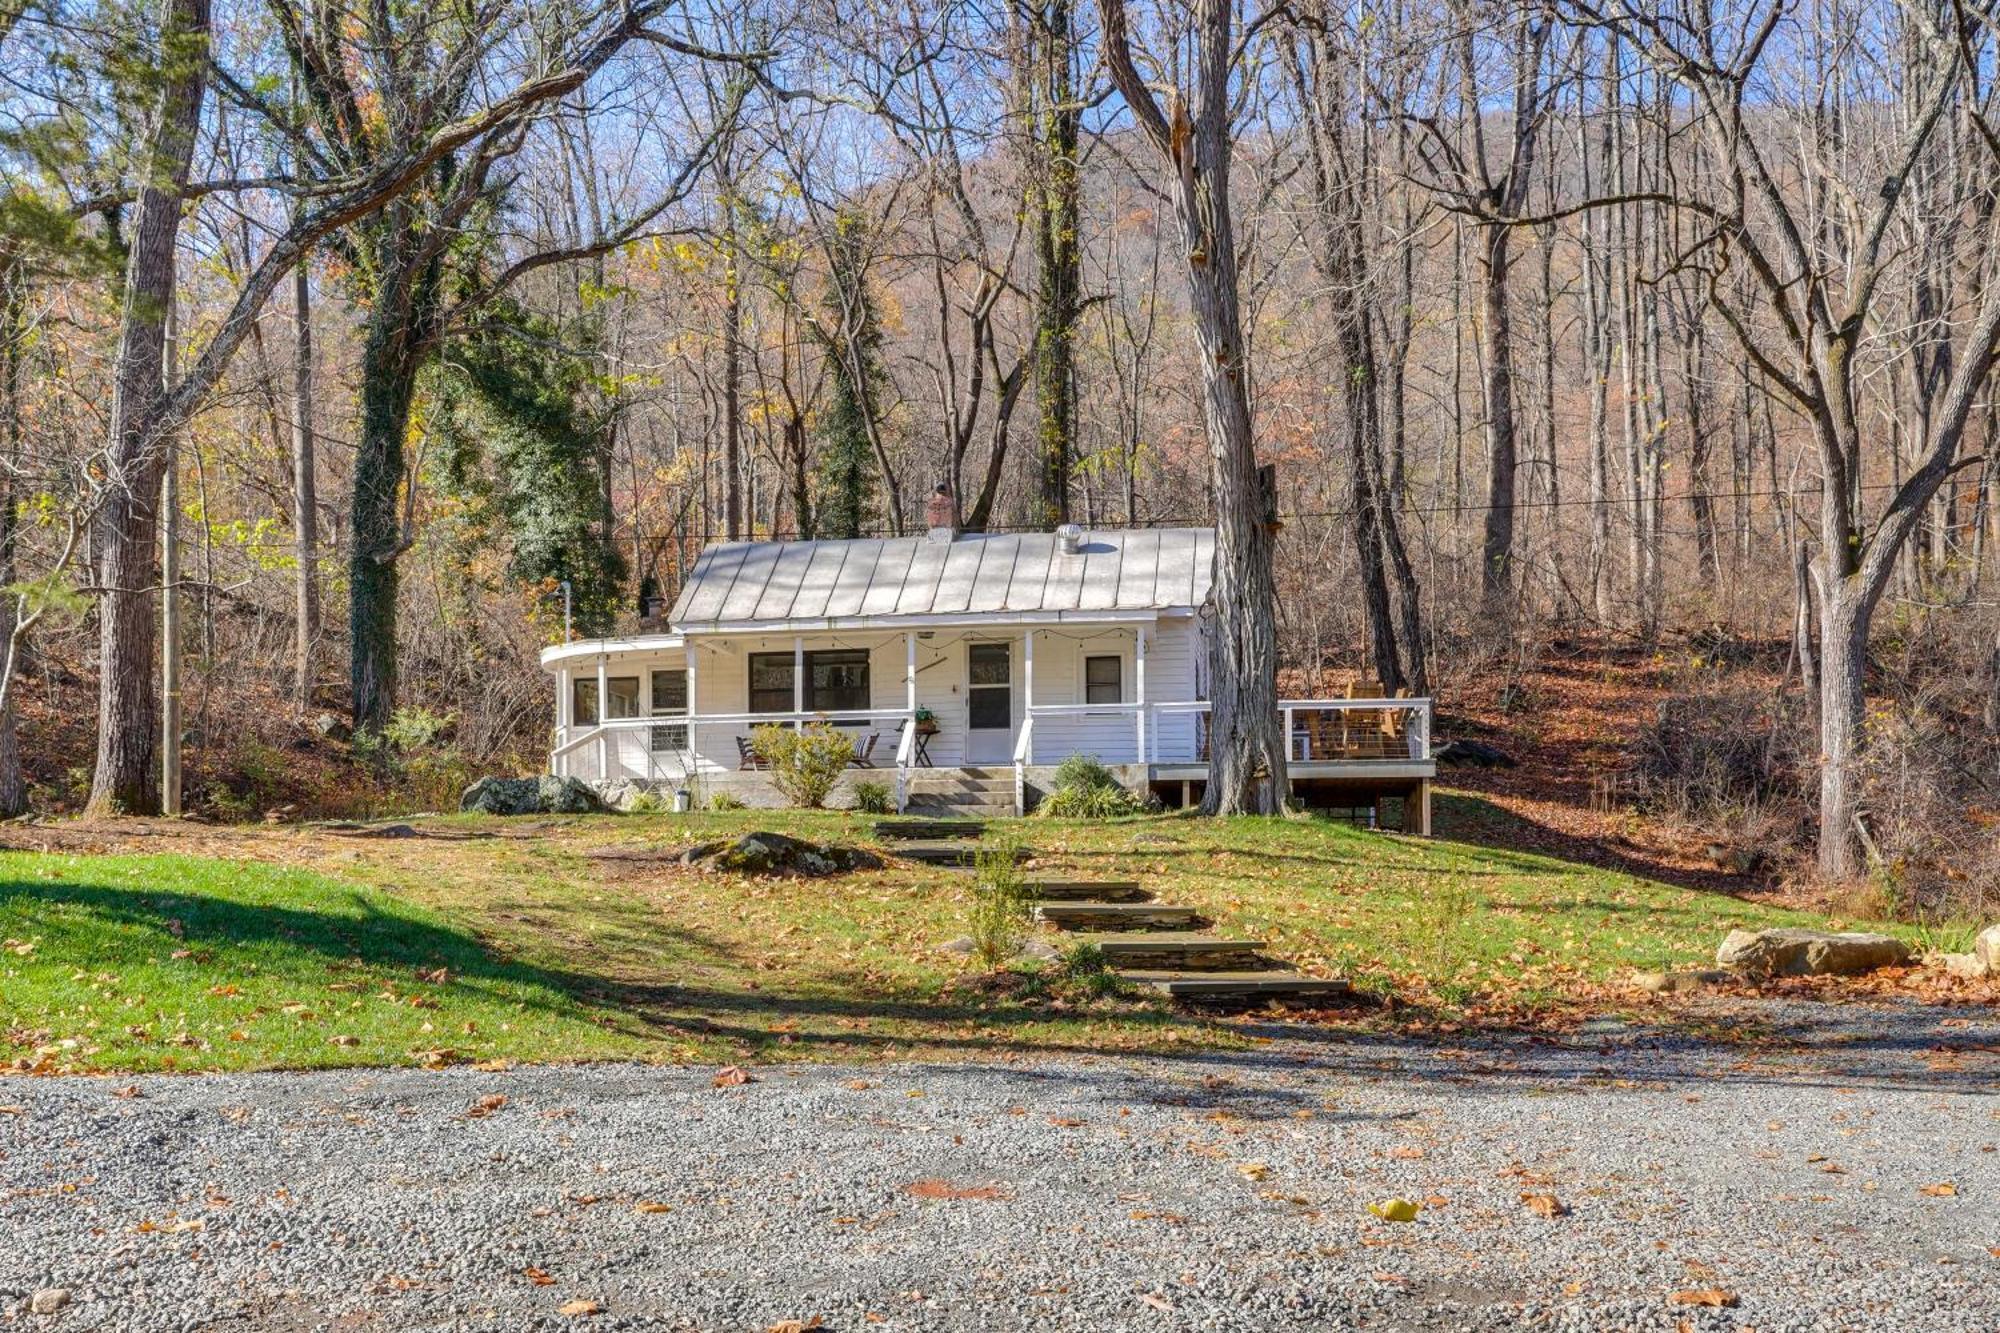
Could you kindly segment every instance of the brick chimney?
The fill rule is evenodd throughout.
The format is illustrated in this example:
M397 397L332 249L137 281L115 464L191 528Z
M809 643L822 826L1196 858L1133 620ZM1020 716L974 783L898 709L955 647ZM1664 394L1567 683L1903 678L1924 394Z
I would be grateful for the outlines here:
M927 499L925 507L925 518L929 539L934 542L949 543L955 538L955 503L949 484L941 481Z

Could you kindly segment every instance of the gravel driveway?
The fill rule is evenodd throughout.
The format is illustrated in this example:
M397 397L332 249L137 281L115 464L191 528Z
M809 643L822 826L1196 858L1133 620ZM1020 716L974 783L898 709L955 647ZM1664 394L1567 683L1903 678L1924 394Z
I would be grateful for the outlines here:
M758 1069L746 1085L716 1087L714 1069L589 1068L140 1079L0 1081L0 1326L58 1329L760 1329L819 1316L827 1329L1847 1329L1996 1330L2000 1308L2000 1023L1990 1011L1788 1005L1758 1010L1769 1039L1714 1048L1603 1022L1562 1041L1388 1042L1278 1028L1254 1052L1158 1058ZM1378 1223L1364 1206L1395 1195L1426 1204L1414 1224ZM31 1293L60 1286L71 1299L57 1314L28 1313ZM1522 1196L1554 1195L1567 1215L1540 1217Z

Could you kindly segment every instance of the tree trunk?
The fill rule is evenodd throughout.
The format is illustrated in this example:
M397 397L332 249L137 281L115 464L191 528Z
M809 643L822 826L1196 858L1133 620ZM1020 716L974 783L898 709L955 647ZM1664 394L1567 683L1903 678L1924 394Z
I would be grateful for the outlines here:
M95 814L152 812L158 808L157 756L159 709L154 591L159 488L164 460L164 315L173 297L179 218L207 81L208 0L169 0L162 20L162 72L137 175L144 183L135 202L114 372L105 491L95 522L97 581L101 589L98 751L88 810Z
M725 499L725 539L736 542L743 537L741 483L741 403L743 304L735 202L733 191L724 196L727 219L724 233L726 302L723 353L723 387Z
M1032 92L1036 103L1030 133L1033 157L1029 175L1034 198L1034 236L1036 259L1034 382L1039 415L1037 438L1039 519L1047 525L1069 522L1071 473L1076 450L1076 404L1074 342L1081 301L1081 229L1078 148L1081 107L1073 82L1074 41L1072 0L1046 0L1029 28L1035 49Z
M312 389L313 371L309 264L302 257L293 274L294 373L293 377L292 436L294 484L294 528L297 547L294 699L301 712L311 708L314 671L314 647L319 625L318 535Z
M1482 388L1489 471L1482 552L1481 592L1487 610L1506 612L1509 608L1512 577L1518 449L1513 397L1513 357L1507 291L1511 231L1507 226L1491 225L1484 228L1484 244L1480 252Z
M1864 740L1866 640L1870 618L1861 604L1860 590L1829 581L1821 588L1820 623L1820 698L1821 762L1819 869L1822 876L1835 882L1853 879L1862 868L1855 828L1860 811L1860 776L1856 768Z
M5 432L4 449L7 466L0 470L0 587L12 586L16 579L17 526L14 479L21 461L20 410L21 362L24 336L25 274L19 261L8 255L0 260L0 429ZM11 648L18 600L12 595L0 591L0 673L0 714L0 816L12 817L27 811L27 792L21 762L11 676L19 668Z
M378 731L393 715L396 693L398 563L404 545L399 498L404 480L404 445L420 362L410 348L407 324L391 303L383 303L372 313L362 353L361 415L351 498L350 610L352 715L356 730Z

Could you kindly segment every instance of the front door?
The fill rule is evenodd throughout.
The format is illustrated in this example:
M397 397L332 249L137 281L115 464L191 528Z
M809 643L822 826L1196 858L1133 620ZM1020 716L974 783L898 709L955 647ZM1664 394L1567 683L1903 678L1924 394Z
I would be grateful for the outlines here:
M1013 750L1012 670L1013 650L1011 642L970 643L967 649L968 726L964 758L967 764L991 764L1011 762Z

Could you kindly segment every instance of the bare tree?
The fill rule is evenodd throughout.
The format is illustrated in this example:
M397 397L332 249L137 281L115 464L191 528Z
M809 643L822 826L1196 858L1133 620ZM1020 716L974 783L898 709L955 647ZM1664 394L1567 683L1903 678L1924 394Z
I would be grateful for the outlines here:
M1229 190L1236 88L1246 42L1256 37L1240 20L1234 0L1197 0L1188 11L1184 35L1192 54L1186 89L1167 79L1174 66L1156 53L1151 62L1166 90L1164 105L1137 66L1124 0L1099 0L1103 53L1112 81L1163 161L1183 246L1183 259L1201 364L1203 414L1217 535L1211 597L1209 774L1202 806L1204 814L1278 813L1286 791L1286 747L1277 709L1272 523L1275 496L1258 469L1248 398L1249 372L1239 314L1238 267Z

